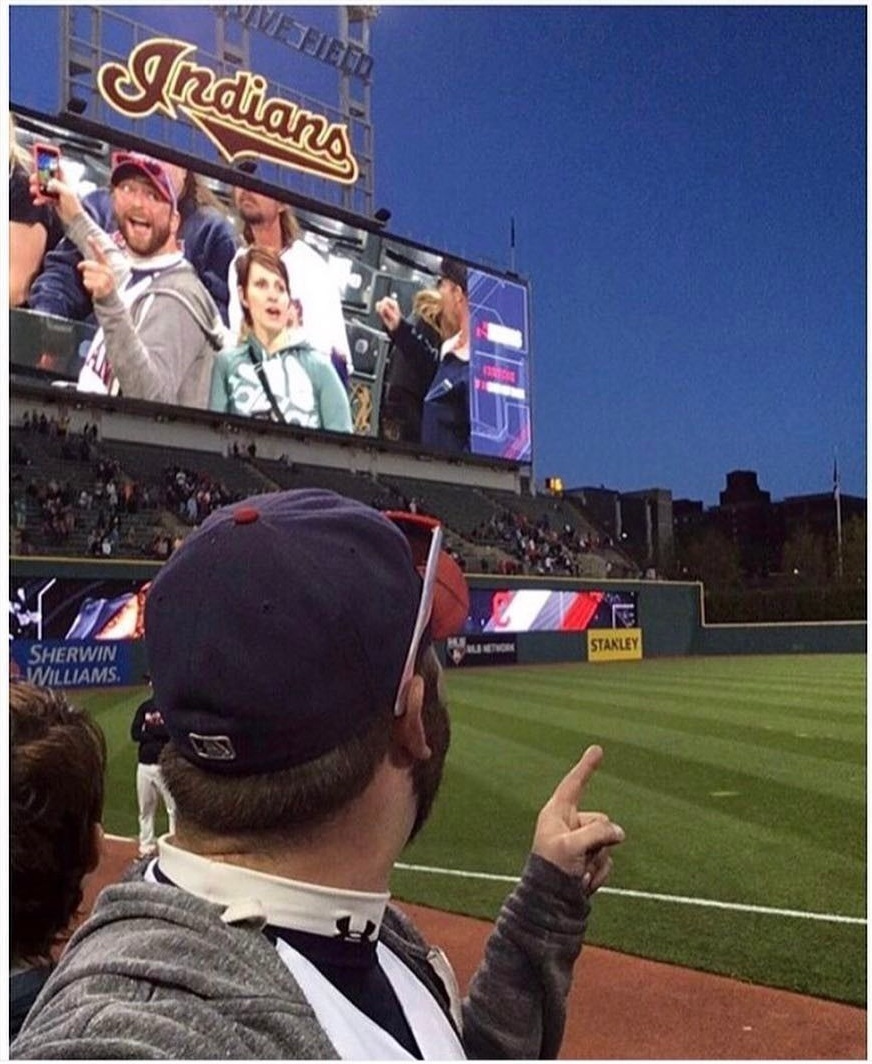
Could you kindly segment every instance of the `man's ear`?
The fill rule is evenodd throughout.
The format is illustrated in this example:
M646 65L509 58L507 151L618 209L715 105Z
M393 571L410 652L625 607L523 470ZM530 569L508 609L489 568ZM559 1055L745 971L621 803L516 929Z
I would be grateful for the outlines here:
M395 748L414 761L426 761L432 756L432 750L428 743L423 718L425 684L422 676L415 673L401 694L400 702L402 710L401 714L395 717L392 726L392 737Z
M173 238L176 239L181 223L181 217L179 212L176 208L171 211L170 224L170 231Z

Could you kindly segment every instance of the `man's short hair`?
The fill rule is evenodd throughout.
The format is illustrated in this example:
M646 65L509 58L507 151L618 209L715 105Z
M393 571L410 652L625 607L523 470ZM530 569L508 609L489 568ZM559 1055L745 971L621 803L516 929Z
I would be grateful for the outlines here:
M98 857L94 828L102 819L107 746L102 731L86 711L70 706L62 692L15 680L10 686L10 954L13 962L46 960L81 903L83 876L95 866Z

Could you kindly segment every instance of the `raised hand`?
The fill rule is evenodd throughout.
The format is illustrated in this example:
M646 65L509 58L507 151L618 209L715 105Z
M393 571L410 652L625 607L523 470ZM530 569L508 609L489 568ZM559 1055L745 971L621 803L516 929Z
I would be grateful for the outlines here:
M116 285L115 277L106 256L97 240L89 236L88 243L92 257L81 261L78 265L86 289L94 300L106 299L115 289Z
M402 319L402 314L398 302L391 297L385 297L376 303L375 309L388 331L391 332L395 331Z
M77 195L69 185L64 182L62 171L60 178L52 178L48 183L47 188L50 195L45 195L40 189L38 176L36 172L31 174L29 180L29 191L33 202L38 205L48 204L54 208L63 224L68 227L76 217L85 212Z
M536 853L569 874L579 877L588 893L592 893L607 881L612 866L610 849L624 840L624 831L604 813L581 811L578 807L588 782L603 760L603 750L595 745L588 748L577 763L562 780L542 809L537 820L532 849Z

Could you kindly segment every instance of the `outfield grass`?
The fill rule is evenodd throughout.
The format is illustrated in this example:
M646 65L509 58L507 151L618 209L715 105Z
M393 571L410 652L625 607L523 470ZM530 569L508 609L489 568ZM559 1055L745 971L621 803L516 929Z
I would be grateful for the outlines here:
M605 810L626 829L627 841L616 853L610 891L597 896L588 942L765 984L861 1004L866 1001L866 927L776 914L725 910L626 895L632 891L837 916L866 917L866 660L860 655L654 660L640 663L453 671L447 678L454 735L443 790L430 824L403 860L436 869L514 876L522 866L538 808L587 743L600 742L607 756L584 804ZM127 730L141 690L82 695L107 732L111 753L106 826L112 833L135 834L134 749ZM396 874L393 893L404 899L477 916L493 917L509 885L489 880L400 869Z

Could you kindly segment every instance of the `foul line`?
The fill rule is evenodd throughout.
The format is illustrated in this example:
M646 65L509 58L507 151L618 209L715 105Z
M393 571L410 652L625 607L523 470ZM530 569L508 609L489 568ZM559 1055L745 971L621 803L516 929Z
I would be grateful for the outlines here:
M599 893L638 898L700 907L704 907L833 923L837 923L866 926L867 922L866 918L824 913L819 913L719 901L714 900L617 888L601 887ZM512 883L516 883L519 877L486 873L470 872L461 870L437 868L418 865L399 863L395 866L400 869L438 875Z
M599 893L695 906L832 923L867 926L867 918L848 916L725 902L715 900L640 891L629 889L601 887ZM516 876L440 868L398 862L395 867L402 870L422 873L513 884L519 880ZM133 838L109 834L104 834L105 839L123 842L136 842Z

